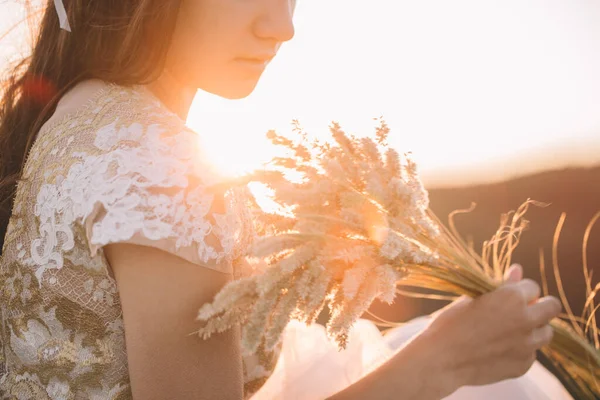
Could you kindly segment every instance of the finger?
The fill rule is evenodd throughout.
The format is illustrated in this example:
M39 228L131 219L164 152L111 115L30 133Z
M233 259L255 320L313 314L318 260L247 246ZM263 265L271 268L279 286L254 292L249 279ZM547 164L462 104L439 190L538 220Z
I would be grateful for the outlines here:
M509 283L516 283L522 280L523 278L523 269L521 265L517 264L514 264L505 272L504 277L504 282Z
M538 328L544 326L551 320L560 314L562 306L559 300L552 296L548 296L540 299L529 307L526 312L527 312L531 328Z
M541 294L541 290L539 285L534 281L530 279L525 279L515 284L516 289L517 289L527 304L537 300Z
M532 332L531 337L531 343L534 349L539 349L551 343L554 333L553 329L549 324L544 326L536 329Z

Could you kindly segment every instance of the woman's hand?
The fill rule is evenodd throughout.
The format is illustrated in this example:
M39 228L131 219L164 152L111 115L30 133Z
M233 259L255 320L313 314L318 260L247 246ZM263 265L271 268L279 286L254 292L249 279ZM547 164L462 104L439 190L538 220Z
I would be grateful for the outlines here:
M476 299L462 299L437 313L429 327L424 331L421 339L429 338L429 342L435 346L439 355L438 366L443 371L442 375L446 382L446 387L453 391L464 385L482 385L520 376L527 372L534 362L537 350L551 342L554 333L548 323L561 312L561 304L555 297L545 297L540 299L540 286L532 280L522 280L522 268L514 265L508 272L507 283L493 292Z

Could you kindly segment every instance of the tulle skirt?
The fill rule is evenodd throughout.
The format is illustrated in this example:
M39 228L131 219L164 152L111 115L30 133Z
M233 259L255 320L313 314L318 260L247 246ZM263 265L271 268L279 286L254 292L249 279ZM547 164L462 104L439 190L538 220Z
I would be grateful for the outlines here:
M373 323L367 320L359 320L349 335L349 342L346 350L338 351L336 345L327 339L324 326L316 325L308 326L294 321L286 328L280 357L272 375L262 388L253 396L251 400L270 400L275 399L298 400L321 400L338 392L351 385L389 359L396 350L427 326L429 318L423 317L387 331L383 336ZM447 400L473 400L477 399L496 400L573 400L557 379L540 364L536 362L524 376L490 385L474 387L463 387L448 397ZM434 375L422 379L435 379Z

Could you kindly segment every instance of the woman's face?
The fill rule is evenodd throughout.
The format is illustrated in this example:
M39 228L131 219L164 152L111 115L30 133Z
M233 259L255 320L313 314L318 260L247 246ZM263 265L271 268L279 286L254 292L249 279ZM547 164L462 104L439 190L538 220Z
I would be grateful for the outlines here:
M241 98L250 94L255 87L267 64L274 57L282 43L291 39L295 33L292 20L296 0L182 0L182 3L166 67L180 82L227 98Z

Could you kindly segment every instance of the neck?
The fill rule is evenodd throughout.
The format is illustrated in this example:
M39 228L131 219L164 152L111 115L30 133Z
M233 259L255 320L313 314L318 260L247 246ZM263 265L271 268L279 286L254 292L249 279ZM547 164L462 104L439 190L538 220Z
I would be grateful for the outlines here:
M195 88L186 86L182 84L172 75L166 70L165 70L159 79L145 86L169 109L169 110L177 114L181 119L186 120L191 106L197 90Z

